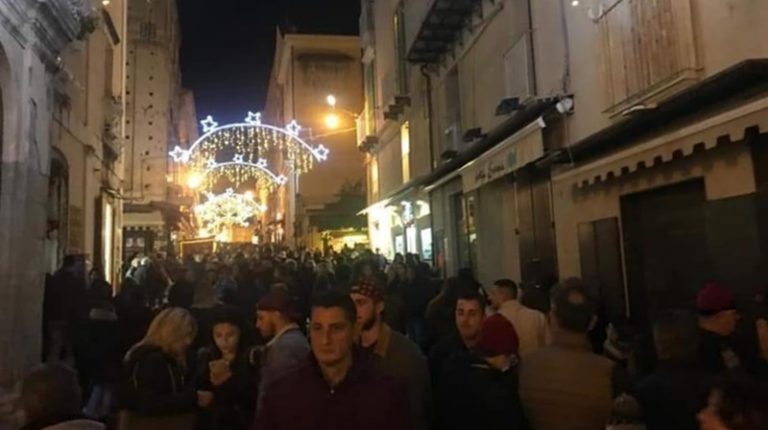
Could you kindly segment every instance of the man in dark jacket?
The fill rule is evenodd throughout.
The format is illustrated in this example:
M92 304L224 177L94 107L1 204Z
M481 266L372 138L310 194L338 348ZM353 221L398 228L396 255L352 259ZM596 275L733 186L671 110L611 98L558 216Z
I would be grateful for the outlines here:
M347 296L330 291L316 299L312 307L310 328L312 353L303 366L275 382L265 396L254 427L259 430L399 430L412 428L404 386L393 379L375 370L368 361L353 353L356 316L355 306Z
M494 315L485 320L482 327L482 334L473 351L455 355L448 359L442 370L443 376L440 388L436 395L438 402L438 420L440 430L458 430L473 429L496 430L516 430L522 428L523 421L519 397L516 372L518 348L518 339L514 328L510 322L500 315Z
M706 370L714 374L720 374L730 371L744 371L745 359L743 353L744 349L738 348L733 339L733 335L737 328L740 316L736 308L735 297L731 291L717 284L711 283L698 291L696 304L699 315L699 357Z
M658 361L656 370L650 375L639 382L633 393L641 407L642 416L648 430L674 429L679 430L695 430L699 428L696 416L706 405L710 376L697 360L698 338L695 316L683 311L666 311L659 316L653 327L653 335Z
M305 362L310 350L307 340L296 322L301 317L293 301L287 292L275 289L260 300L257 309L257 327L262 337L268 341L263 355L258 400L258 404L260 405L269 386L273 382Z
M464 355L474 348L479 340L484 319L485 301L477 291L467 290L459 294L455 311L455 319L458 335L449 335L434 346L429 354L429 364L433 385L438 384L443 364L454 355L459 354Z
M375 368L384 373L400 380L407 385L411 411L414 419L413 426L415 430L427 429L431 420L431 382L426 359L422 354L418 346L396 331L383 321L383 313L385 309L385 297L379 284L372 278L359 280L351 289L350 297L356 305L358 327L361 332L360 344L368 354Z

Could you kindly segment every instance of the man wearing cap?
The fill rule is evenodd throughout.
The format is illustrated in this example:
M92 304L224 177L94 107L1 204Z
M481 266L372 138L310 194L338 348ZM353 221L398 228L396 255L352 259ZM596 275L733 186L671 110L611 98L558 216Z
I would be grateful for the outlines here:
M472 351L456 354L447 360L442 369L441 385L436 394L438 409L439 428L443 430L486 429L517 429L522 427L523 420L519 398L516 374L519 341L514 327L503 315L497 314L488 318L483 322L480 336Z
M735 369L744 368L742 358L737 350L733 348L732 335L736 330L740 317L736 309L735 297L731 291L715 283L711 283L700 289L697 295L696 305L699 315L699 332L700 336L699 355L701 361L706 370L716 374Z
M427 363L418 346L399 333L391 329L383 320L382 315L385 309L384 294L379 284L372 277L357 281L351 288L350 296L356 307L358 328L360 332L360 344L370 358L375 368L383 373L403 381L407 386L413 421L414 430L430 429L431 413L431 384Z
M270 339L264 351L257 405L257 410L261 406L266 392L272 382L294 369L305 360L311 348L296 322L300 317L289 294L281 290L273 290L260 300L257 307L257 328L264 339Z

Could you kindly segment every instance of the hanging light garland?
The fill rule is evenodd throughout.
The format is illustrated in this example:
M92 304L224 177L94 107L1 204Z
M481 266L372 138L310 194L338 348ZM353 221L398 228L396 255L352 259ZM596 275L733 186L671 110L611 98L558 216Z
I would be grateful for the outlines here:
M222 232L226 228L232 226L237 226L248 227L252 218L258 214L265 212L267 209L264 204L256 202L252 194L247 193L243 194L236 193L230 188L224 193L219 195L215 195L211 193L207 193L207 201L194 207L194 212L197 219L199 221L201 230L215 234Z
M231 186L238 188L242 185L249 182L255 181L257 189L262 190L273 191L278 187L286 183L289 179L284 175L278 175L272 172L267 166L267 161L264 159L260 159L255 163L244 161L242 155L236 155L232 161L219 163L213 160L209 160L205 165L205 169L199 174L204 178L202 189L209 190L213 189L217 184L224 180Z
M294 119L284 128L261 123L261 113L248 112L244 122L221 126L210 116L201 122L204 134L187 150L177 146L170 154L174 161L190 165L194 169L201 171L215 166L225 168L240 168L238 175L246 175L259 169L263 170L267 168L264 157L268 154L284 161L281 171L300 174L311 170L315 162L326 161L330 151L322 145L312 146L300 137L301 127ZM236 155L231 162L220 163L221 156L232 153ZM284 175L272 174L274 180ZM242 167L257 167L257 169L247 169Z

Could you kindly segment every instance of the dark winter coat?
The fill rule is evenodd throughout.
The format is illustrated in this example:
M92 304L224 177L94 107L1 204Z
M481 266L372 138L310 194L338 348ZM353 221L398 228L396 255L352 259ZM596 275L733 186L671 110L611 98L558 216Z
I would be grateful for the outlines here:
M110 302L105 301L93 304L88 319L84 324L76 337L77 341L75 345L77 352L76 356L82 360L78 365L79 371L86 374L89 383L98 384L109 384L118 382L121 373L122 359L124 355L121 333L121 328L116 311Z
M648 430L664 430L668 429L683 430L695 430L699 428L696 416L706 405L711 379L710 374L696 364L677 364L661 362L655 372L639 382L632 393L640 405L644 421Z
M744 370L744 363L738 349L734 347L730 338L722 336L707 330L699 329L699 358L704 369L713 374L722 374L728 372Z
M323 377L320 369L314 358L310 357L302 367L280 379L270 386L253 430L410 430L411 421L405 387L394 379L377 371L364 360L356 359L345 379L335 387L330 387Z
M258 385L258 361L256 351L248 347L238 354L230 366L232 377L223 384L218 386L212 384L210 378L209 363L221 358L221 352L216 347L208 347L201 350L198 355L198 387L202 390L214 392L214 402L211 408L205 411L199 422L198 430L210 429L221 430L243 430L249 428L254 418Z
M447 361L457 355L463 355L470 352L458 335L452 335L444 338L431 349L428 356L428 363L432 380L433 389L437 392L442 375L443 367Z
M483 359L469 353L455 355L443 364L440 390L435 393L438 412L438 429L443 430L461 430L472 429L495 430L517 430L523 427L522 409L520 404L516 372L514 368L504 372L498 370L488 365Z
M141 416L158 416L191 413L195 413L197 406L197 396L194 384L186 374L186 369L179 364L175 359L163 352L160 348L152 346L141 346L131 352L125 365L121 391L121 407Z

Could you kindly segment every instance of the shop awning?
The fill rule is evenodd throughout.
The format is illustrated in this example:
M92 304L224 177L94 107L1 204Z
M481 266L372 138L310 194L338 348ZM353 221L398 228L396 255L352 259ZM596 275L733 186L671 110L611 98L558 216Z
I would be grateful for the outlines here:
M763 132L768 131L768 97L763 97L731 109L725 109L708 117L698 119L689 125L676 128L672 131L593 162L555 176L552 180L573 182L574 186L583 187L633 173L639 170L689 156L696 152L709 150L720 144L728 144L743 140L747 130L756 129Z
M556 97L535 100L511 116L481 139L462 151L454 158L438 166L429 173L413 179L364 209L360 214L364 214L376 207L399 203L401 200L422 187L428 187L429 191L438 184L441 184L443 180L458 176L460 169L498 145L504 143L507 139L529 126L557 104L560 99Z
M544 156L544 146L542 128L540 123L536 121L504 140L499 144L466 165L459 170L462 177L463 189L465 193L473 190L502 177L540 159Z
M621 147L625 147L629 144L647 139L666 126L706 115L706 111L721 110L723 105L736 100L744 100L761 91L768 90L768 59L753 59L739 63L702 81L662 103L655 108L637 113L578 142L547 157L545 163L571 163L598 158Z

